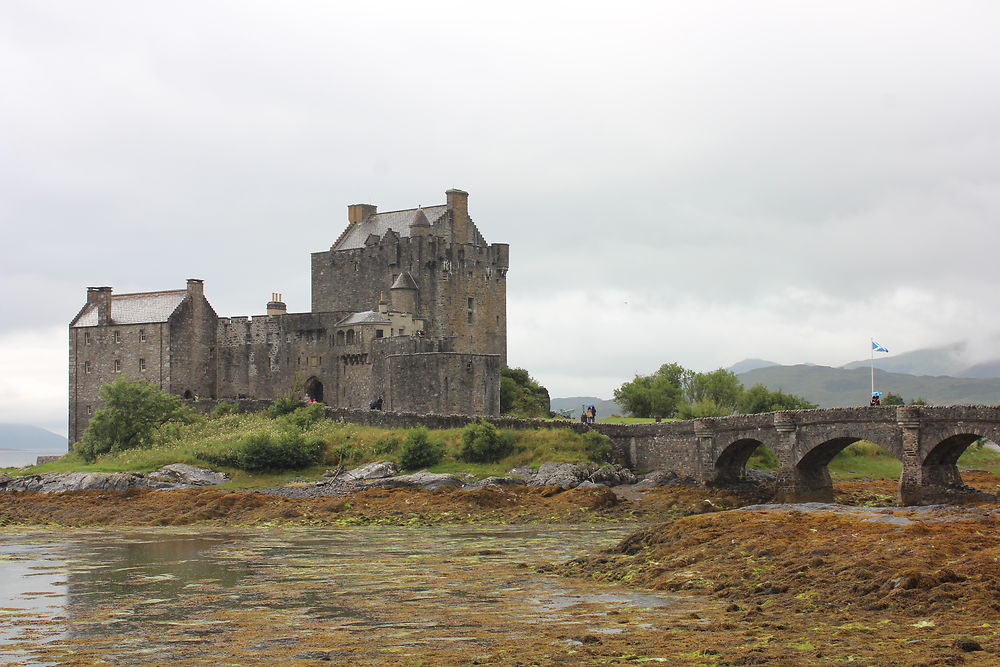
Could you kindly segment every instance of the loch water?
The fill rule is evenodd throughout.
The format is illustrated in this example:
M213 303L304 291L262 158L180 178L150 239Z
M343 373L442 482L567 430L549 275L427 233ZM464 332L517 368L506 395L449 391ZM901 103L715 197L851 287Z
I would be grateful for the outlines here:
M337 528L151 529L21 531L0 533L0 661L17 664L57 664L69 660L139 663L186 662L253 662L326 660L370 663L432 654L445 661L464 655L506 651L530 640L559 648L579 643L574 636L621 633L619 611L682 613L696 603L690 599L558 576L538 569L539 564L560 562L609 547L636 528L632 525L446 526L354 526Z

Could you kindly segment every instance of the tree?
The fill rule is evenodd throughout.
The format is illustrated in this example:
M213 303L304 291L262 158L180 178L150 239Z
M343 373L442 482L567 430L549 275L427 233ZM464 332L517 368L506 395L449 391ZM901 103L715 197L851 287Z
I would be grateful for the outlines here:
M501 369L500 392L500 404L501 414L507 414L520 417L549 417L550 400L548 391L530 376L527 370L519 368L510 368L505 366Z
M651 376L637 376L631 381L625 383L614 391L614 400L633 416L646 418L653 417L666 417L673 416L682 397L682 384L690 372L677 364L664 364Z
M898 406L906 404L903 399L900 395L890 392L881 397L880 404L884 406Z
M172 422L189 422L193 417L194 412L177 397L166 393L142 380L131 382L123 377L119 377L101 389L101 395L105 407L96 411L76 448L86 461L94 461L100 454L150 446L158 429L165 424Z
M786 410L809 409L817 407L816 405L799 396L786 393L780 390L772 391L762 384L758 383L749 389L744 391L740 401L740 411L745 414L753 414Z
M696 373L691 377L687 393L690 403L697 404L706 401L711 401L724 410L729 409L723 414L728 414L737 409L744 390L742 384L733 372L721 368L709 373Z

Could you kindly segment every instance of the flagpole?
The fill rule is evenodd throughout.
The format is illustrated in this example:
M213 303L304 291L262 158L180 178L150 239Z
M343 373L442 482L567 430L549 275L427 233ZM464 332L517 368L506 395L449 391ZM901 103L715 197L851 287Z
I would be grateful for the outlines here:
M870 346L871 368L871 393L873 397L875 392L874 377L874 349L875 347L873 339L870 339Z

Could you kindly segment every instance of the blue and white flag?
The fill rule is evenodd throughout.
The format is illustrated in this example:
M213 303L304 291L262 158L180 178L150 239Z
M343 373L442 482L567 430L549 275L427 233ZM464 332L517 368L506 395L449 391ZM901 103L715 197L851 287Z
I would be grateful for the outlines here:
M889 351L888 349L882 346L878 343L872 340L872 350L875 352L883 352L888 353Z

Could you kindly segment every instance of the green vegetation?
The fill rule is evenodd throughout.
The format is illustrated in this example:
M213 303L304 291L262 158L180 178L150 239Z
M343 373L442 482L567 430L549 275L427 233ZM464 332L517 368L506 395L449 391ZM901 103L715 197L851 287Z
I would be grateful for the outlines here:
M536 465L547 461L564 462L598 460L605 455L603 436L578 434L568 429L544 429L517 431L497 429L498 437L513 444L510 453L493 463L468 463L461 459L465 429L424 430L424 435L413 435L413 430L372 427L325 419L312 420L322 407L300 405L295 410L277 418L269 417L267 413L228 413L217 417L194 415L189 423L169 423L157 429L148 447L105 453L88 462L76 451L53 463L28 468L12 474L81 471L104 472L149 472L169 463L186 463L214 468L231 474L235 479L223 488L254 488L280 485L295 481L319 479L327 468L336 465L355 466L378 460L393 460L404 468L415 469L413 460L402 461L404 449L421 449L425 438L430 448L441 448L443 456L438 463L422 465L434 472L468 472L478 477L503 474L512 467ZM288 465L264 464L267 452L282 447L307 453L306 461L295 459L294 465L305 466L294 470ZM319 443L319 458L312 459L315 443Z
M414 470L437 465L444 457L444 448L438 443L430 440L427 429L418 426L410 432L402 447L399 460L401 467L407 470Z
M187 422L193 419L194 414L178 397L167 394L144 381L131 382L120 376L102 388L101 394L105 407L95 412L76 450L85 461L93 462L101 454L147 447L151 446L158 429L167 424Z
M478 419L463 429L462 446L457 457L463 461L477 463L495 463L509 456L514 450L516 434L509 432L501 434L493 424L486 420Z
M549 418L549 395L547 389L539 384L532 378L526 370L519 368L511 368L504 366L501 371L500 390L500 404L501 414L517 417L528 418Z
M651 376L637 376L614 391L614 399L635 418L672 417L687 419L729 415L739 413L749 414L785 410L813 408L817 406L801 397L779 391L771 391L760 383L746 390L733 372L721 369L708 373L698 373L684 368L675 362L662 366Z

